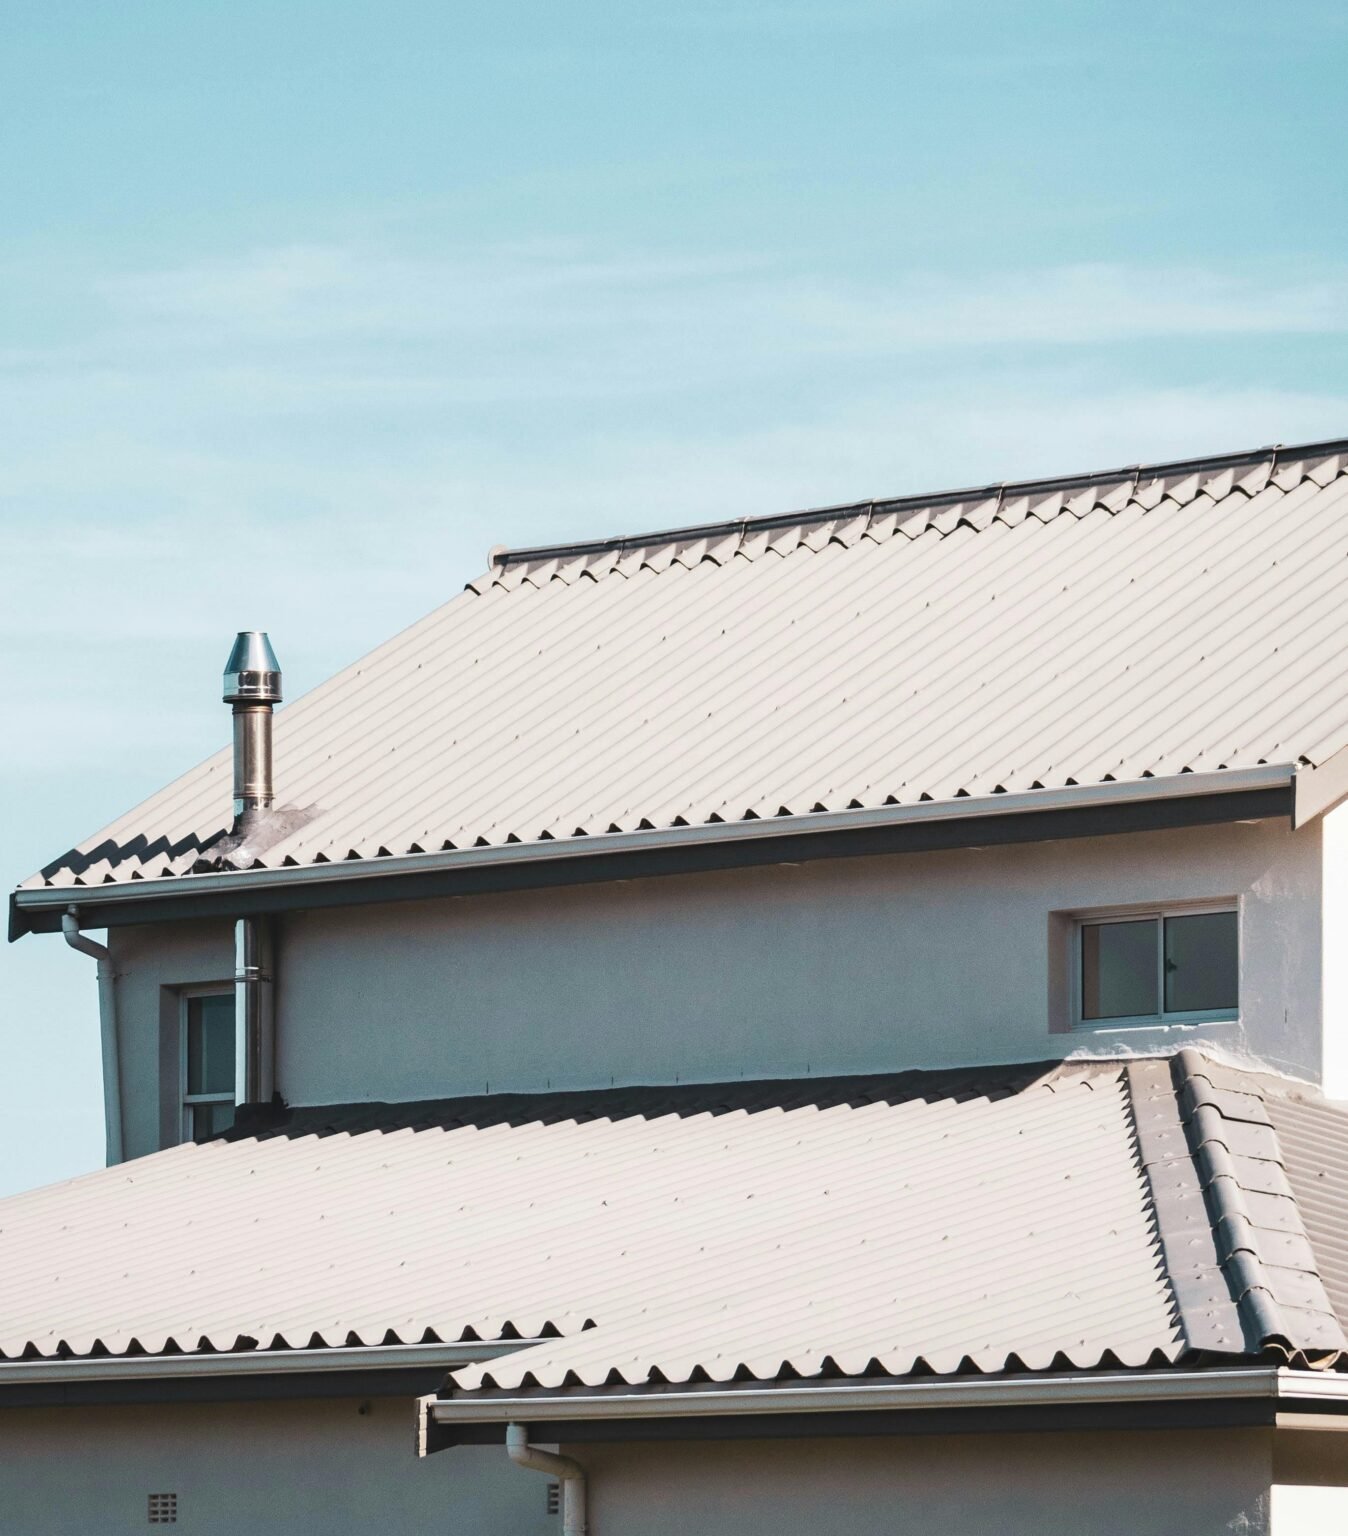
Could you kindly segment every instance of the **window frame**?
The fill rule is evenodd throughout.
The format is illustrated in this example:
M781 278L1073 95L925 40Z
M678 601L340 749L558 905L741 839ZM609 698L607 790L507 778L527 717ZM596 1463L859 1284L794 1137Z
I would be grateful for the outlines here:
M233 996L234 986L228 982L210 985L200 985L183 988L179 993L179 1053L178 1114L180 1142L184 1144L194 1143L193 1112L196 1105L222 1103L236 1104L236 1095L233 1088L228 1094L188 1094L188 1081L190 1005L192 1001L207 997Z
M1243 932L1242 907L1239 897L1198 901L1183 901L1082 911L1072 914L1069 943L1070 1030L1092 1032L1199 1025L1209 1023L1239 1023L1241 1010L1240 980L1243 958ZM1086 927L1109 923L1152 920L1158 922L1157 953L1157 995L1160 1008L1157 1013L1103 1018L1085 1018L1083 1010L1083 931ZM1234 915L1236 922L1237 999L1234 1007L1200 1010L1165 1011L1164 922L1167 918L1221 913Z

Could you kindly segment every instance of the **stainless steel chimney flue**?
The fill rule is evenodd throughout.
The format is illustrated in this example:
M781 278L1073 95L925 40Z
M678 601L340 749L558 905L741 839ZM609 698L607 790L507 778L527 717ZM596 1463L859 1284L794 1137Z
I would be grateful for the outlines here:
M233 774L234 840L237 844L258 833L257 815L271 809L274 798L272 743L272 706L282 700L282 678L279 664L265 631L245 631L238 633L223 672L223 699L233 710ZM268 1103L274 1090L273 937L270 921L263 916L240 917L236 923L235 1010L236 1029L235 1100L238 1106Z
M274 798L272 759L272 707L282 699L282 678L279 664L265 631L239 631L223 673L223 699L233 709L233 792L236 823L252 812L270 809Z

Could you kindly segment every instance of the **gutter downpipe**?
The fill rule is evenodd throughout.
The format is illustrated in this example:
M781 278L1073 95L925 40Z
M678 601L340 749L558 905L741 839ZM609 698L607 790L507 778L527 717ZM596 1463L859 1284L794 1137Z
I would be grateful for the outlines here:
M511 1461L519 1467L539 1472L559 1480L562 1490L562 1536L587 1536L587 1487L585 1469L574 1459L541 1450L529 1444L528 1426L512 1422L506 1427L506 1449Z
M119 1042L115 977L109 948L89 938L81 932L77 907L71 905L62 915L61 926L66 943L72 948L96 960L99 1003L107 1166L113 1166L123 1161L123 1134Z

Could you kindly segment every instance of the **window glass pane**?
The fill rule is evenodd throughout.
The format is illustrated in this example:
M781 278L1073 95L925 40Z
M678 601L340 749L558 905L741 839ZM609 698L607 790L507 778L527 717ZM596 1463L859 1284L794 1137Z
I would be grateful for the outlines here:
M228 1129L234 1123L235 1107L233 1102L219 1102L194 1104L190 1107L193 1141L201 1142Z
M1081 931L1082 989L1082 1016L1086 1021L1150 1015L1158 1013L1157 980L1157 920L1148 919L1083 925Z
M1180 1012L1236 1009L1238 1000L1238 952L1237 915L1234 911L1169 917L1165 921L1165 990L1167 1011Z
M230 994L189 998L187 1033L187 1092L191 1094L214 1093L232 1093L234 1086L234 1042L235 1038L234 999Z

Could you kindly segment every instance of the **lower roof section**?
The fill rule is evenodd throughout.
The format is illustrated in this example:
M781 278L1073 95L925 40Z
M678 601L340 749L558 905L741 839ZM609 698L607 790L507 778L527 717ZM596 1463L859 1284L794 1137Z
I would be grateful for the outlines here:
M443 1400L451 1406L709 1389L1192 1368L1275 1362L1334 1366L1347 1346L1322 1273L1321 1207L1303 1221L1299 1185L1348 1168L1343 1112L1287 1082L1225 1067L1187 1050L1172 1060L1052 1063L845 1079L679 1086L289 1110L201 1146L181 1147L0 1203L0 1372L70 1372L182 1375L185 1361L271 1355L282 1369L313 1371L326 1351L401 1361L409 1346L475 1346L454 1357Z

